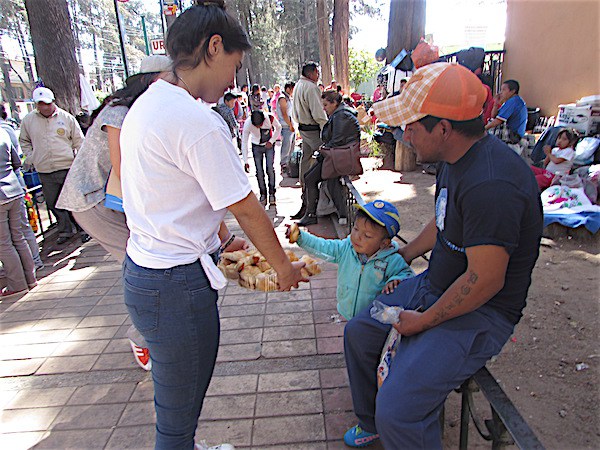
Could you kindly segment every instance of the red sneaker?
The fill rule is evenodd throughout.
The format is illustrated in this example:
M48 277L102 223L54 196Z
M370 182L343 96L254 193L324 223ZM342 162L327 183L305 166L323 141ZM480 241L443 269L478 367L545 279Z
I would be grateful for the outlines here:
M7 288L9 287L4 287L0 292L0 297L4 298L9 297L16 294L23 293L27 292L29 290L27 289L22 290L18 291L14 291Z
M152 365L149 353L149 349L141 347L137 345L130 339L130 344L136 361L140 367L147 371L150 371Z

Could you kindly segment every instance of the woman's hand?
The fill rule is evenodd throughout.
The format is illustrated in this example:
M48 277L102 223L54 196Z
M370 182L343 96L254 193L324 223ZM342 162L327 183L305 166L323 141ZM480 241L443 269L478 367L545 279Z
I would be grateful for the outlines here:
M302 275L301 270L305 265L305 262L295 261L290 264L289 269L284 272L280 273L278 271L278 283L279 291L289 291L293 287L298 288L298 282L308 282L309 280Z
M245 239L241 237L236 236L229 246L224 249L223 250L227 252L233 252L239 250L245 250L249 248L249 245Z

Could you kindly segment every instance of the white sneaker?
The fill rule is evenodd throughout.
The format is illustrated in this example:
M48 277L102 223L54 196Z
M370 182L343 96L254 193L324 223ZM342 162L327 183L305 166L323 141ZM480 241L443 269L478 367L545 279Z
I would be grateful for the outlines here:
M235 450L235 447L232 445L227 443L209 447L206 443L207 442L203 440L199 443L195 444L195 450Z

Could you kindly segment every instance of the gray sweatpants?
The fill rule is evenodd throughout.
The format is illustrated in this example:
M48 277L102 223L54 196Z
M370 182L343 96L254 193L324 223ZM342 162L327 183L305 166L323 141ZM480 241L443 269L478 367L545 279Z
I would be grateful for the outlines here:
M32 285L36 283L34 264L30 249L23 235L21 224L22 216L22 208L23 198L19 197L15 199L0 205L0 260L2 261L7 281L7 288L12 291L21 291L27 289L28 285Z
M126 253L126 245L130 233L126 223L126 218L125 214L105 207L102 202L85 211L72 213L73 217L84 231L93 238L120 263L123 263ZM134 341L139 346L143 347L147 346L144 338L132 324L127 333L127 337Z

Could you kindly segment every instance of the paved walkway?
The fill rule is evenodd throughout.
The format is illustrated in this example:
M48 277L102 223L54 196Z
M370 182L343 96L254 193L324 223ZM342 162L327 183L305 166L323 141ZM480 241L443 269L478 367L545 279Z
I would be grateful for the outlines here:
M133 360L126 333L130 323L123 301L120 266L98 245L93 241L81 246L75 241L63 248L48 242L43 254L47 267L39 273L40 285L24 296L0 302L0 448L5 449L92 449L152 448L154 437L153 389L150 374L139 368ZM211 444L230 442L242 449L331 449L346 448L340 440L344 430L355 423L344 364L342 338L344 325L335 309L336 265L322 263L323 272L299 289L286 293L254 293L231 283L222 291L219 300L222 331L218 361L199 424L197 437ZM299 206L300 190L287 178L277 192L278 206L267 210L283 243L286 223ZM331 237L333 226L325 220L310 231ZM228 216L229 227L240 233L236 222Z

